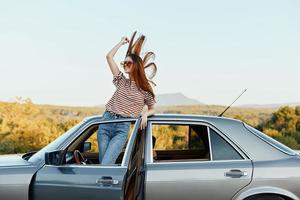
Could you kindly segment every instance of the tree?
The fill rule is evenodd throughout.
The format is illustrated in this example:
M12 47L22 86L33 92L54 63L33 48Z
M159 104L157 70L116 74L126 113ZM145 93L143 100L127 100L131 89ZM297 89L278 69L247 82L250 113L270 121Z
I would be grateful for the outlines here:
M300 123L300 107L295 107L297 108L286 106L281 108L280 108L275 112L272 114L271 118L258 126L260 128L264 131L263 132L267 134L286 145L292 148L296 149L300 148L300 133L299 129Z
M296 115L300 116L300 106L296 106L295 110L296 114Z
M273 114L270 121L268 122L267 127L277 130L281 132L285 135L291 135L295 133L297 129L296 129L298 121L299 121L299 117L296 113L295 109L292 107L287 106L280 108L278 111Z
M295 108L295 112L298 117L298 121L296 127L296 129L299 133L300 131L300 106L298 106Z

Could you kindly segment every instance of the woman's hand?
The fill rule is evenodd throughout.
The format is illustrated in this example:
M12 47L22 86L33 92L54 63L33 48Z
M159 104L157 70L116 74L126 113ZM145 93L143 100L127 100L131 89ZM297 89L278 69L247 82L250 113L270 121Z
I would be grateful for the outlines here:
M148 108L149 107L145 105L143 108L142 112L141 113L142 120L141 123L140 128L141 130L145 128L146 128L147 124L147 120L148 120L147 118L155 113L155 111L154 104L152 107Z
M142 114L142 119L140 127L141 130L145 128L146 128L147 124L147 119L148 115L146 112Z
M129 39L126 37L122 37L121 42L119 42L123 45L127 43L129 43Z

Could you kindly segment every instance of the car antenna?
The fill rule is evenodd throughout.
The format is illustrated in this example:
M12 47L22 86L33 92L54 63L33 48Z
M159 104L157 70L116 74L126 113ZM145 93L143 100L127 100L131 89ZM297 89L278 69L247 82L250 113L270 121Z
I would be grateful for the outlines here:
M225 112L239 99L247 90L246 88L233 102L233 103L228 106L222 113L217 116L222 117Z

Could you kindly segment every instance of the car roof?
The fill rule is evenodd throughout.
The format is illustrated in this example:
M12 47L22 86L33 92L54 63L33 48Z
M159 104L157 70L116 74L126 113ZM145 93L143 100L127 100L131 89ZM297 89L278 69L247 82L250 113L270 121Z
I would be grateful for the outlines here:
M218 120L225 121L229 121L242 123L240 120L231 118L215 116L206 115L190 114L186 114L168 113L164 113L162 114L155 114L151 116L148 117L148 120L167 120L180 119L184 120L185 119L193 120L198 120L209 121L214 120L212 121ZM94 120L98 119L102 117L102 115L92 115L94 116L89 116L84 119L84 120L88 121L90 120ZM134 118L132 119L136 119L138 118Z

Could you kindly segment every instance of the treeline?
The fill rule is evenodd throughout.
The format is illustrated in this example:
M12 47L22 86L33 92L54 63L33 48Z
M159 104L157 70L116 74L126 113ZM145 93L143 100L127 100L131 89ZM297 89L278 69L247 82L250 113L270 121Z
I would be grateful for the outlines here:
M300 149L300 106L294 107L293 107L286 106L281 108L277 111L272 114L270 118L263 123L259 124L257 128L264 132L266 134L285 144L293 149Z
M98 115L103 113L103 107L71 107L63 106L41 105L34 104L30 99L23 99L19 98L14 102L10 103L6 102L0 102L0 154L18 153L39 150L86 117L92 115ZM300 107L284 107L279 109L269 108L242 108L234 107L227 111L225 116L242 120L251 125L259 129L283 143L295 149L300 149ZM216 106L196 105L194 106L179 106L157 107L157 113L178 113L189 114L216 115L221 113L225 107L221 106Z
M51 106L46 105L42 106L33 104L30 99L21 99L19 98L15 103L0 102L0 154L21 153L38 150L40 149L52 141L60 135L82 120L86 116L94 114L95 109Z

